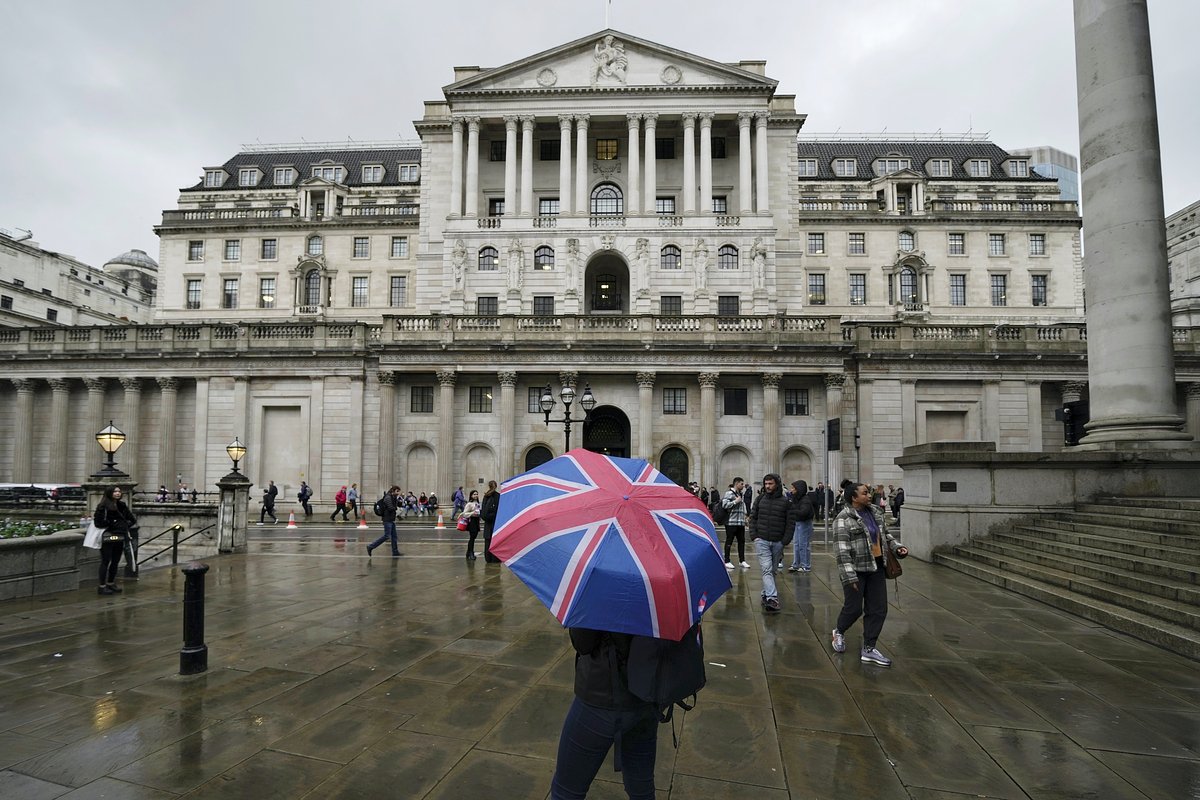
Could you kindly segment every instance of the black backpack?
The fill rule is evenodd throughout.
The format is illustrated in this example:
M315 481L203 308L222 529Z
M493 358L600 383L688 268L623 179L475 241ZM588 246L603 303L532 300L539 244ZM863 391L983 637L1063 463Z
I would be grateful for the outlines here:
M373 512L377 517L382 517L384 512L383 502L387 495L386 494L379 499L375 501L373 508Z
M696 623L678 642L635 635L632 639L627 662L627 675L629 690L633 695L654 705L660 722L671 721L675 705L687 711L694 708L697 693L705 686L706 680L700 623Z
M712 517L715 524L719 525L723 525L727 524L730 516L730 510L724 506L723 499L719 499L716 504L712 507Z

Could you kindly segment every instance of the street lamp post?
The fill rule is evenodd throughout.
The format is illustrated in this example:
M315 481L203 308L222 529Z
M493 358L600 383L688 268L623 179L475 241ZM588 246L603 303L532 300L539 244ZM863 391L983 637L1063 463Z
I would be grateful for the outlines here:
M246 542L246 531L248 516L249 491L252 484L246 476L239 471L238 466L247 454L247 448L236 437L225 449L233 465L232 471L218 480L216 484L219 490L218 519L218 550L223 553L244 550Z
M116 427L110 419L110 424L95 435L95 439L106 455L106 461L103 467L99 472L95 473L93 477L128 477L125 473L117 469L113 456L126 440L126 435Z
M582 420L572 419L571 408L576 398L575 389L568 384L564 384L560 392L560 398L564 406L564 418L552 420L550 416L556 402L549 384L545 388L539 402L540 407L544 414L547 428L552 421L563 423L565 436L565 452L570 450L571 428L572 421L586 421L596 403L595 399L590 390L590 385L585 384L584 392L580 399L580 404L584 410L584 416Z

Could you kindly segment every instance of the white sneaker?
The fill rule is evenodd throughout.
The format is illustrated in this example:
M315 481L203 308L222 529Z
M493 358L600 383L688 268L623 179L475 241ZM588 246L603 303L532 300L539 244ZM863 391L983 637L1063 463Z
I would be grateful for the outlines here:
M725 562L725 568L728 570L732 570L736 567L730 562Z
M748 569L750 565L747 562L743 561L739 563L742 569Z
M258 526L262 526L265 524L262 522L260 522L255 524Z
M832 647L835 653L844 653L846 649L844 635L835 628L832 632Z

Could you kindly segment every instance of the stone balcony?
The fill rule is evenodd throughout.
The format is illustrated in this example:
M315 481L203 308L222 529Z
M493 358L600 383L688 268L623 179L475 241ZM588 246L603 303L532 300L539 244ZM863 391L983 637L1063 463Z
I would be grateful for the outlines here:
M924 209L912 209L889 212L873 200L802 199L798 206L800 219L838 218L857 219L880 217L925 218L936 220L953 219L1045 220L1055 221L1080 220L1078 205L1075 201L1049 200L930 200Z
M321 214L301 215L298 209L292 206L276 207L164 210L162 221L155 231L224 230L248 227L311 227L315 225L334 224L374 225L394 227L398 225L417 225L420 218L420 207L415 203L343 206L331 215Z
M771 214L690 214L686 215L666 214L647 214L643 215L569 215L461 217L448 219L445 235L476 231L498 231L515 234L553 229L583 233L597 231L621 231L629 234L656 233L665 229L686 230L690 233L714 232L718 230L743 229L755 232L773 230L776 224Z

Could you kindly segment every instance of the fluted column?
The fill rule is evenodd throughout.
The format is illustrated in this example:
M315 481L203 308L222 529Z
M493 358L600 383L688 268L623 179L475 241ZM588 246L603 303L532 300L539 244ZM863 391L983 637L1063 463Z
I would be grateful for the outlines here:
M701 388L700 421L701 425L700 440L700 483L705 486L715 485L715 438L716 416L715 391L720 375L715 372L701 372L698 377Z
M714 114L709 113L699 114L700 126L700 183L699 210L701 214L712 214L712 165L711 128Z
M780 432L779 388L782 378L782 373L763 373L761 377L763 388L764 409L763 414L763 457L766 463L766 470L772 472L779 472L781 467L780 458Z
M535 116L521 116L521 123L522 128L520 212L523 217L532 217L534 196L533 183L533 137L535 121Z
M1064 406L1068 403L1079 402L1082 398L1088 384L1082 381L1068 381L1061 384L1061 402Z
M846 378L845 373L831 373L824 375L826 390L826 418L842 420L843 390ZM840 430L841 450L829 453L829 485L836 490L844 476L843 466L844 460L842 456L848 445L852 447L853 441L853 432L847 430L843 424Z
M644 177L645 181L644 198L644 209L646 214L653 216L656 212L657 184L656 169L656 132L657 113L648 113L643 115L645 136Z
M505 480L514 474L515 424L515 388L517 381L517 373L513 371L502 371L497 374L500 385L500 456L499 460L500 480Z
M17 393L13 432L14 440L14 450L12 476L12 481L16 483L33 483L32 466L33 444L32 440L33 420L34 383L32 379L14 378L10 379Z
M64 379L48 379L51 390L51 422L48 478L50 482L67 482L67 448L69 428L69 399L70 383Z
M453 479L454 453L454 428L455 414L454 399L456 379L456 373L451 367L437 371L436 376L440 386L439 406L437 410L439 427L437 461L437 491L441 497L450 497L456 484Z
M656 378L656 373L648 371L636 372L636 379L639 389L638 451L634 455L638 458L652 460L653 452L653 390Z
M1191 383L1187 385L1186 394L1186 403L1187 429L1194 439L1200 440L1200 383Z
M467 148L465 213L467 217L473 218L478 216L479 196L479 136L481 120L478 116L465 117L468 128L468 144Z
M396 411L395 390L397 373L393 371L378 371L377 378L379 386L380 420L378 458L378 495L398 481L395 474L394 456L396 421Z
M572 145L571 133L573 120L572 115L562 115L558 117L560 129L559 197L559 215L568 215L572 213L572 185L571 181Z
M751 125L753 116L752 112L743 111L738 113L737 117L739 132L739 209L742 214L750 214L753 210L752 165L752 150Z
M588 193L588 130L590 117L586 114L575 115L576 129L576 192L575 213L585 216L589 214Z
M174 377L158 377L156 381L160 389L160 420L158 478L159 484L171 487L176 473L176 444L178 379Z
M135 482L140 481L138 451L142 444L140 434L142 380L137 377L124 377L119 380L124 389L124 419L119 426L126 435L126 442L121 452L123 468Z
M756 211L761 214L767 213L769 209L768 190L768 180L769 172L767 127L769 116L769 112L762 111L755 114L755 124L756 146L755 158L756 170Z
M683 196L683 213L688 214L694 213L696 208L696 174L695 151L695 129L696 115L692 113L683 114L683 157L684 161Z
M517 168L518 164L517 151L517 133L520 120L518 116L510 115L504 117L505 129L505 156L504 173L505 177L504 186L505 215L517 216Z
M454 117L451 124L452 140L450 199L450 217L461 217L463 210L463 121L461 117Z
M83 379L85 385L87 389L87 431L81 446L88 455L85 462L93 465L94 469L99 469L104 460L102 456L97 456L94 435L104 428L103 404L106 386L105 379L88 377ZM90 468L85 468L85 472L90 472Z
M626 210L629 215L637 214L640 208L640 199L641 195L640 186L640 159L639 155L640 139L640 126L641 114L631 113L627 115L628 137L628 160L629 164L627 194L628 196Z

